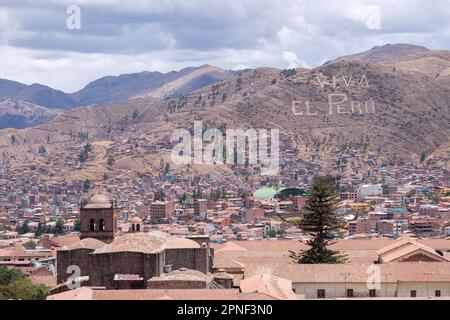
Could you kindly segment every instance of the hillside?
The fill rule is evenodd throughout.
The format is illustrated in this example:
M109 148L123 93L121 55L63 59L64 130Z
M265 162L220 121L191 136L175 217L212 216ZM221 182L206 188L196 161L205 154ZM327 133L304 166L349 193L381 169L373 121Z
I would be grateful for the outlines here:
M420 74L427 77L432 81L446 86L450 86L450 51L431 51L427 52L423 52L395 59L386 63L385 64L400 71Z
M388 44L381 46L376 46L371 49L370 50L355 54L341 57L334 61L350 60L364 62L370 62L375 63L386 62L394 60L400 58L419 53L429 52L430 50L422 46L418 46L409 44Z
M146 95L163 99L170 96L178 96L234 76L233 72L207 65L196 68L186 68L177 72L173 71L165 74L158 72L145 72L130 74L125 74L118 76L110 76L101 78L90 83L83 89L72 94L71 97L76 100L79 106L108 104L121 102L136 97Z
M53 118L64 111L61 110L48 108L24 101L11 99L7 99L0 102L0 128L14 127L15 128L23 128L37 125L45 122Z
M40 84L26 85L18 82L2 79L0 79L0 101L8 99L12 99L24 101L52 109L68 109L77 105L77 102L65 93Z
M167 141L175 128L192 129L194 120L202 120L204 127L229 128L278 128L281 134L290 136L295 141L298 158L316 153L329 158L334 151L352 148L374 153L380 162L390 158L416 162L423 151L429 156L440 150L447 150L445 146L449 144L450 129L449 90L437 80L417 72L395 68L390 65L351 61L337 61L312 69L281 70L264 68L242 72L239 76L176 98L161 100L146 96L123 103L96 107L80 108L65 113L38 127L21 130L0 130L0 155L3 160L20 163L47 164L68 176L82 177L121 174L132 175L136 173L158 173L160 160L169 161L170 150L157 147L161 141ZM92 158L84 167L74 168L78 152L87 141L95 146ZM347 101L341 103L340 110L335 103L330 113L329 96L335 94L347 97ZM193 166L193 170L229 171L229 167L217 167ZM116 162L112 168L106 169L107 154L115 154ZM49 152L48 156L43 158L38 155L39 145L44 145ZM305 101L310 101L312 116L306 116ZM292 101L298 101L297 115L292 112ZM10 143L14 134L16 143ZM439 153L439 159L448 157ZM435 56L443 56L440 51Z
M158 72L145 72L104 77L94 81L75 93L69 94L39 84L27 85L13 81L0 79L0 101L11 99L28 103L28 112L31 104L41 107L36 109L37 114L35 119L29 114L21 116L5 105L2 105L0 128L21 128L41 123L53 117L54 112L44 112L42 108L67 110L77 107L98 105L115 104L139 97L152 97L163 99L180 96L235 76L239 73L225 70L213 66L205 65L197 68L186 68L179 71L173 71L165 74Z

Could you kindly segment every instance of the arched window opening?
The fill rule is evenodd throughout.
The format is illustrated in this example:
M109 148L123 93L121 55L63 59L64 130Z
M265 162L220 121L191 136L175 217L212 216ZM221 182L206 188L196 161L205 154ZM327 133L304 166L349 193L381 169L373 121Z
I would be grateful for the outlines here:
M90 231L96 231L96 224L94 219L91 219L90 222Z
M105 224L104 219L100 219L99 223L100 229L100 231L105 231Z
M139 232L140 232L140 224L136 224L136 231Z
M135 224L132 224L132 232L133 232L137 231L135 229Z

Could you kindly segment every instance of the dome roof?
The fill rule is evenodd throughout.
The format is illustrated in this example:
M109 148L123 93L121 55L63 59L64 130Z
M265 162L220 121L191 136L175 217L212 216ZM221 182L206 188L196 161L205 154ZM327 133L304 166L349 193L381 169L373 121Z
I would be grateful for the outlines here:
M278 192L274 189L269 187L264 187L255 191L253 195L256 200L264 200L273 199L277 193Z
M93 250L101 248L105 246L105 243L99 240L92 238L85 238L68 246L65 246L64 249L74 250L79 249L91 249Z
M142 219L136 216L134 218L133 216L130 220L131 223L136 224L140 224L142 223Z
M99 193L98 193L91 197L90 199L85 207L86 208L107 208L111 207L111 205L109 197L107 195Z
M165 248L170 249L185 249L196 248L200 248L200 245L196 242L190 239L174 237L174 238L166 242L165 247Z
M90 198L89 204L105 204L109 203L109 199L107 195L99 193Z
M187 238L176 237L164 232L156 231L152 232L145 232L129 233L116 237L114 241L99 248L94 253L96 254L118 252L130 252L153 253L159 252L165 249L179 249L198 248L201 246L196 242Z
M95 254L118 252L130 252L153 253L159 252L164 249L164 244L174 237L173 237L166 233L157 231L158 232L148 232L128 233L121 236L116 237L113 242L110 243L101 248L95 250Z
M161 279L165 280L192 281L202 281L209 282L211 281L211 277L199 271L185 268L181 268L178 270L176 270L161 276Z

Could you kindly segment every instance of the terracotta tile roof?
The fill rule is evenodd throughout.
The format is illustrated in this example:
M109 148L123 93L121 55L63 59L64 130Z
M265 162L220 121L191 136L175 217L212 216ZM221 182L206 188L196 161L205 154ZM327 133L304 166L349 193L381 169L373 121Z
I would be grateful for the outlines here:
M76 289L60 293L53 295L48 296L46 300L93 300L93 292L95 291L90 288L86 287L81 287Z
M22 249L18 249L14 247L4 249L0 249L0 257L4 257L25 258L30 258L37 257L35 258L48 257L52 257L52 252L50 251L30 251Z
M158 231L152 232L145 232L129 233L116 237L113 242L97 246L96 243L92 243L92 247L95 248L94 254L108 253L113 252L134 252L153 253L161 251L164 249L182 249L199 248L200 246L198 243L192 240L185 238L173 236L167 233Z
M245 251L249 250L239 244L235 243L237 242L230 241L232 242L226 242L226 243L219 246L217 247L219 248L215 249L215 252L228 251Z
M67 235L63 236L59 236L55 237L49 239L49 241L62 247L64 246L68 246L75 243L79 241L80 239L78 235Z
M436 250L412 239L405 239L397 242L378 251L377 252L380 258L381 262L386 263L392 262L400 259L401 258L417 252L417 253L421 253L437 261L449 261L447 258L440 255L436 252Z
M245 265L239 262L234 259L230 259L224 258L222 259L218 258L214 258L213 268L217 269L221 268L224 269L242 269L246 266Z
M106 244L103 242L99 240L92 238L84 238L86 239L79 240L75 242L63 247L62 250L67 250L67 249L71 250L80 249L93 249L93 250L104 247Z
M185 268L181 268L178 270L176 270L166 274L163 274L159 277L155 277L150 279L150 281L155 280L162 280L171 281L175 280L182 281L202 281L209 282L211 281L211 277L199 271Z
M276 300L276 299L266 294L260 293L240 293L238 289L151 289L129 290L96 290L86 287L83 287L73 290L49 296L46 300L165 300L169 299L180 300Z
M200 245L196 242L192 240L185 238L175 238L166 242L164 247L168 249L185 249L196 248L200 248Z
M141 232L136 233L129 233L116 237L114 241L102 247L95 250L93 254L98 254L116 252L133 252L154 253L163 250L164 243L173 237L166 233L160 232L151 232L147 233Z
M259 274L252 277L241 280L239 285L242 292L248 293L253 292L264 293L277 299L282 300L297 300L297 296L292 290L292 281L278 277L270 275L264 274Z
M52 288L56 286L57 284L57 280L56 276L30 276L29 278L34 282L39 284L43 284L50 288Z
M238 262L244 263L246 257L257 257L271 259L279 258L280 261L287 261L289 256L289 251L293 251L298 252L309 248L306 244L297 240L263 240L261 241L232 241L227 243L229 247L237 245L248 250L219 250L226 244L216 245L212 245L215 249L215 255L214 264L225 266L229 263L225 260L233 259ZM400 243L404 243L405 239L400 240L384 239L370 239L366 240L341 240L330 246L332 249L340 251L346 255L350 263L372 263L378 259L377 250L383 250L389 247L395 247ZM432 249L428 250L440 249L444 251L450 250L450 241L441 239L427 239L425 240L416 240L417 244L427 246Z
M372 264L353 264L274 264L270 265L250 264L246 265L245 274L245 278L253 276L258 274L265 273L292 280L293 283L323 283L336 282L340 283L345 281L344 275L346 274L346 282L352 282L365 283L368 278L368 267ZM378 264L374 266L379 267L382 274L389 274L388 278L388 282L406 281L426 281L427 277L424 273L434 273L428 277L428 281L443 281L450 282L450 262L397 262L399 263Z

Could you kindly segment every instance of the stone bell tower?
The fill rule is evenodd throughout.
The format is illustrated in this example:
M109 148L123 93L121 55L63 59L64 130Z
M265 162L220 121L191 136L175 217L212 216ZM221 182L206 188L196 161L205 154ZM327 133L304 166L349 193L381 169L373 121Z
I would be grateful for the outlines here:
M80 210L80 225L81 239L88 238L93 238L108 243L113 242L117 229L117 217L116 213L117 209L117 202L111 200L104 194L97 193L86 204L82 204Z

